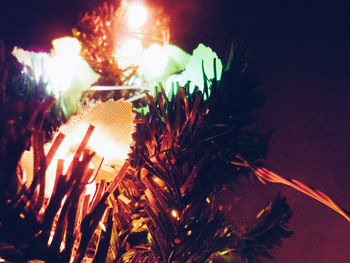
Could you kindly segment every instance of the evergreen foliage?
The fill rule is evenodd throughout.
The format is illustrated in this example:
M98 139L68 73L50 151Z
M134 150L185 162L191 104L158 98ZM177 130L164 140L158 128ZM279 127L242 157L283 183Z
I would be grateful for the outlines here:
M255 224L244 230L238 222L227 221L228 215L217 199L222 187L238 183L240 178L250 176L250 169L235 164L235 156L242 155L257 163L264 157L267 147L267 137L254 130L252 111L263 104L262 96L255 91L258 86L238 52L233 53L220 81L206 79L204 71L205 87L203 95L198 89L189 92L189 86L178 88L169 99L160 85L154 98L148 95L148 114L140 114L134 138L135 142L129 160L111 183L101 181L91 205L84 195L84 188L92 172L88 164L94 153L84 149L93 127L87 133L78 149L66 175L62 174L63 159L58 166L55 189L50 199L44 198L44 179L47 166L64 136L62 135L47 154L43 153L44 134L41 130L45 114L55 101L49 97L32 110L27 119L6 117L1 123L1 180L0 257L17 262L35 259L51 262L80 262L87 259L98 262L220 262L228 258L233 262L257 262L261 256L270 258L275 244L280 244L281 240L292 234L285 226L290 216L290 211L283 198L278 197L260 213ZM29 186L20 181L21 172L17 166L21 153L31 144L34 148L35 179ZM15 113L19 109L12 108L8 111Z

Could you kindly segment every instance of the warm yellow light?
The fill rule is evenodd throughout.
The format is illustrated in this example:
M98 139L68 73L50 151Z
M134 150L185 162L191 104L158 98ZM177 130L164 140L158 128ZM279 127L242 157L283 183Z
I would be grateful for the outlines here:
M51 229L49 239L48 240L48 244L47 242L48 246L50 246L53 240L53 239L55 232L56 231L52 230Z
M153 180L157 183L161 182L159 181L161 180L157 177L154 177Z
M63 240L60 245L60 252L62 252L65 248L65 243Z
M59 128L59 132L66 135L46 171L45 196L50 197L53 189L56 175L56 168L58 159L64 159L64 172L67 170L79 145L90 124L94 126L95 128L86 147L96 152L96 156L90 161L89 167L93 169L97 168L103 159L102 166L96 178L97 182L102 179L109 181L113 179L117 171L124 162L130 151L130 146L135 126L133 122L136 115L132 111L132 104L128 103L123 100L114 101L113 99L106 102L99 102L85 107L75 116L70 119L67 123ZM25 183L28 184L33 180L33 149L29 151L25 151L21 158L20 164L26 175ZM95 182L87 185L86 194L94 195L96 187ZM47 154L51 146L52 142L43 145Z
M134 4L127 7L127 24L129 28L129 30L135 30L141 27L146 23L148 16L148 12L146 8L146 7L141 4Z
M152 79L157 77L163 73L168 64L168 55L165 48L162 46L156 43L154 43L145 50L142 57L142 63L140 69L141 74L145 75L147 79Z
M172 217L177 218L175 219L179 220L179 214L177 210L173 209L171 212Z
M81 46L78 40L74 38L70 37L62 37L64 38L59 38L52 41L52 47L53 45L55 55L64 56L79 56L80 50L81 50Z
M106 232L106 227L104 223L102 222L99 223L99 224L102 230L102 231Z

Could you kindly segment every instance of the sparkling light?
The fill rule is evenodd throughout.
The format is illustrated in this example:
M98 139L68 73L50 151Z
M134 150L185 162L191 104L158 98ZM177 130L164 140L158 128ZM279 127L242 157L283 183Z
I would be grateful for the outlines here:
M48 80L48 88L57 98L61 95L69 89L70 89L74 78L76 78L84 68L82 65L85 63L82 59L79 54L81 49L81 45L77 39L69 37L63 37L52 41L53 50L52 54L46 62L44 75L45 74Z
M132 139L132 134L134 131L134 122L135 115L132 111L132 104L121 100L118 101L110 100L106 102L98 102L83 109L75 116L70 119L68 123L60 127L58 132L67 135L58 148L50 164L47 168L45 186L45 197L50 197L53 191L56 174L56 170L58 159L64 159L63 173L65 174L85 133L91 123L95 128L87 144L88 149L95 151L96 155L89 164L89 168L96 169L100 166L103 157L102 165L96 178L97 182L103 179L109 181L113 179L116 171L128 156ZM31 183L33 176L33 150L25 151L21 158L21 166L26 175L25 179L25 183ZM96 190L96 183L95 181L90 184L86 185L86 195L90 194L90 201ZM48 152L53 142L50 142L44 145L45 152ZM94 179L90 177L89 182Z
M125 40L121 46L121 47L116 50L116 54L119 67L124 68L134 65L135 66L139 65L141 61L142 54L143 48L141 40L136 38L130 38L126 40Z
M179 220L179 214L177 210L173 209L171 212L172 217L177 218L175 219Z
M106 227L104 223L102 222L99 223L99 224L102 230L102 231L106 232Z
M63 56L54 56L47 61L46 68L46 75L48 79L48 89L57 97L58 97L67 90L68 90L71 84L73 77L72 72L75 64L73 59L72 61L71 56L67 62L67 58Z
M145 75L147 79L152 79L157 77L163 73L168 64L168 55L165 48L164 47L159 45L159 44L154 43L144 51L142 59L142 63L140 68L140 72Z
M99 75L93 71L87 62L83 60L80 56L81 45L77 39L70 37L63 37L52 41L53 48L50 53L38 52L40 53L28 51L15 47L12 53L17 59L22 64L25 66L22 73L31 76L33 73L34 79L38 84L41 80L48 85L46 85L47 92L57 98L62 99L60 102L63 113L67 116L77 111L78 106L82 91L87 88L99 78Z
M129 38L131 39L127 39L122 45L119 51L120 56L129 57L130 57L142 51L142 43L140 39L134 38Z
M62 252L65 248L65 243L63 240L60 245L60 252Z
M52 45L54 49L54 53L57 55L62 56L75 56L79 55L81 48L81 46L78 40L74 38L70 37L62 37L64 38L59 38L52 41Z
M144 6L140 4L132 4L134 5L130 5L127 9L127 24L129 28L129 30L135 30L141 27L146 23L148 16L148 12L145 6Z

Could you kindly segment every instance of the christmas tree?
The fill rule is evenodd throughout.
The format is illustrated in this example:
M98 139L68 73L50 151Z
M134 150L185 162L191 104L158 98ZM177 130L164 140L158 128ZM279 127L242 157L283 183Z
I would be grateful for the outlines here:
M80 54L99 76L94 89L85 88L80 108L70 107L61 89L56 102L47 88L56 78L45 78L46 71L37 79L33 60L23 67L2 48L1 58L1 111L3 115L0 126L0 259L12 262L39 260L47 262L258 262L263 257L272 257L274 249L293 233L287 227L291 212L284 197L278 196L257 213L255 222L248 226L231 218L229 209L222 202L222 190L239 185L245 178L286 184L320 201L350 220L349 214L326 195L295 180L287 180L262 167L262 162L267 152L269 135L259 131L253 111L263 105L263 96L257 90L260 84L251 72L244 48L234 44L226 62L222 63L211 49L200 46L190 55L168 44L167 20L162 12L150 6L152 20L144 24L128 25L133 9L142 18L142 6L122 2L119 7L105 5L84 16L73 34L81 43ZM147 71L143 60L155 47L158 54L167 49L168 59L160 71ZM129 55L124 44L133 42L141 44L141 49ZM47 58L48 64L57 61L58 51ZM72 81L66 94L72 99ZM152 58L160 65L165 60ZM203 58L210 57L209 63Z

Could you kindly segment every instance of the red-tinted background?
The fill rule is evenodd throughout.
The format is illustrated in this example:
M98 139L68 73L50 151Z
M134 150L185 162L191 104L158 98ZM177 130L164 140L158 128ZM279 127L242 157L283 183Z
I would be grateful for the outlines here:
M171 18L172 42L190 51L200 42L210 45L222 56L226 53L232 39L243 41L250 50L266 95L266 106L257 113L265 130L275 129L266 163L267 167L283 176L294 178L313 186L327 193L344 207L350 210L350 25L350 5L336 1L307 0L298 1L204 0L188 0L166 1L156 0L163 5ZM298 262L309 263L350 262L350 224L343 218L324 206L293 190L283 186L269 184L265 186L258 182L252 181L237 189L237 195L242 196L245 203L241 207L240 217L250 217L279 192L286 196L294 213L289 226L296 233L276 252L275 260L263 260L265 262L293 263ZM86 0L58 1L26 0L28 1L2 1L0 11L0 33L9 47L16 44L25 48L48 49L50 41L56 37L68 34L78 19L78 14L100 2L96 0L90 1Z

